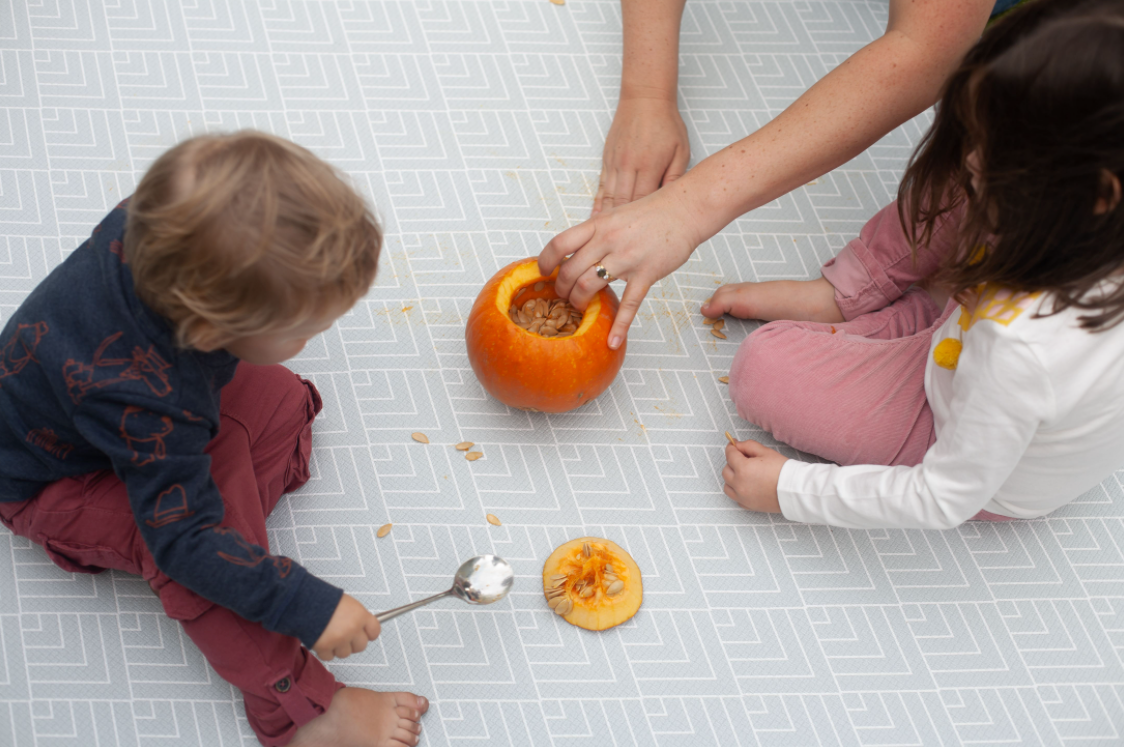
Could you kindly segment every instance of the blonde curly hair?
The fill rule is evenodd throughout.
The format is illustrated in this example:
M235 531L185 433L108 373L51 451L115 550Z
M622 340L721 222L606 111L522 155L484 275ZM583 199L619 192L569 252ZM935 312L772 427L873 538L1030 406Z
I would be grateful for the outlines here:
M147 171L129 202L123 250L141 300L173 324L179 346L210 351L246 336L289 330L330 311L341 313L365 295L375 277L383 234L367 205L336 169L296 144L270 134L248 130L229 134L208 134L183 141L159 157Z

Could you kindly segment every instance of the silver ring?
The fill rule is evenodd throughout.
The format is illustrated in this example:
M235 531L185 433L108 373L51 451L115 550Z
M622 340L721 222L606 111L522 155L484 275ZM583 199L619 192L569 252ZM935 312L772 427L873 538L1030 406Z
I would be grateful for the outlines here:
M594 267L598 277L610 283L616 280L617 278L609 273L603 265L597 263Z

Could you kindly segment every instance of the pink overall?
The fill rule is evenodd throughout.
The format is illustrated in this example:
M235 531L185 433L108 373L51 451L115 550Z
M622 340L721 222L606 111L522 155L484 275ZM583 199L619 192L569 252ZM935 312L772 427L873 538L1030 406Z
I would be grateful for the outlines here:
M925 395L924 379L932 335L958 306L951 299L943 310L916 283L930 276L953 246L963 210L950 214L935 232L929 248L920 252L915 263L894 202L877 213L839 255L825 264L821 273L836 288L835 300L846 321L836 324L774 320L755 331L741 345L730 370L729 391L740 416L766 429L784 443L840 464L917 465L936 438L933 416ZM1003 521L1009 518L982 511L974 519Z
M0 504L0 519L10 530L43 546L54 562L67 571L93 573L112 568L142 576L159 596L166 613L179 622L218 674L242 691L247 719L263 745L270 747L288 744L297 729L326 710L341 683L295 638L274 633L196 595L161 573L139 534L124 486L110 470L54 482L29 501ZM248 540L268 550L265 520L284 493L294 490L308 481L312 421L322 406L316 387L281 366L255 366L242 362L234 378L221 392L221 428L206 450L212 459L212 476L225 502L224 526L235 526Z

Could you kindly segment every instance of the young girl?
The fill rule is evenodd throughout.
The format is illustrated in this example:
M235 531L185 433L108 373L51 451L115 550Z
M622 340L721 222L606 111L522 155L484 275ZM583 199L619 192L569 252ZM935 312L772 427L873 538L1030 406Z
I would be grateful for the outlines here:
M773 432L779 440L837 463L814 464L788 459L752 440L726 447L725 493L750 510L781 512L789 519L848 527L951 528L969 519L1027 519L1043 516L1097 485L1124 463L1124 241L1121 181L1124 176L1124 1L1038 0L1015 11L988 31L949 81L932 126L904 175L898 202L880 211L839 255L825 265L820 280L725 285L703 308L703 314L774 320L747 337L733 362L729 389L741 416Z

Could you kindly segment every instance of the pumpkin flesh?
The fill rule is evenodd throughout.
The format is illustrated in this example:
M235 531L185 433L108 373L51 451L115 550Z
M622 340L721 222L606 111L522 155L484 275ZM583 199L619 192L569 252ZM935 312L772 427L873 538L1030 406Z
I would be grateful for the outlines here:
M572 609L562 616L566 621L578 627L595 631L605 630L631 619L640 608L643 596L641 572L634 560L623 548L606 539L595 537L584 537L566 543L558 547L545 562L543 570L543 590L549 599L552 591L562 588L572 604ZM610 584L606 576L609 571L615 578L623 582L624 588L619 593L611 595L606 591ZM582 590L592 588L593 594L583 598ZM563 575L567 578L557 586L556 578Z

